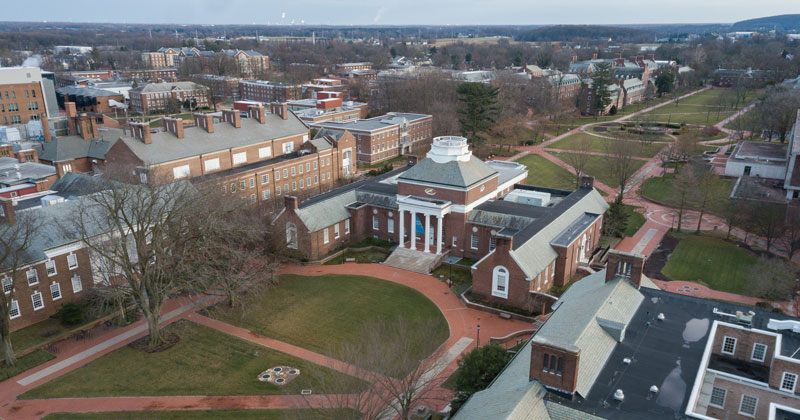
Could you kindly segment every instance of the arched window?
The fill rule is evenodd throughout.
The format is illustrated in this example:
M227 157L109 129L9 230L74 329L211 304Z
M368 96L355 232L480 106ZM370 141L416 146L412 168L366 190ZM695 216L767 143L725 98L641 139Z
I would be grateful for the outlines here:
M563 357L558 357L557 361L557 365L556 374L559 376L561 376L563 371Z
M508 297L508 290L509 272L505 267L501 266L496 266L493 271L492 292L493 296L504 298L504 299Z
M298 247L297 234L297 230L294 224L290 223L286 225L286 242L288 248L297 249Z
M543 360L543 366L542 370L546 372L548 370L549 362L549 355L546 353L544 353Z

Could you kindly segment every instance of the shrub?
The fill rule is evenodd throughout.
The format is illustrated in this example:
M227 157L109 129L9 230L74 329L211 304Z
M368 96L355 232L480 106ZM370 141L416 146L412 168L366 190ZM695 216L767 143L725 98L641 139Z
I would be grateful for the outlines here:
M457 393L455 399L450 403L454 413L456 412L470 396L474 393L485 389L507 364L510 358L508 352L499 345L495 343L490 344L482 347L475 348L464 356L458 363L459 367L456 373L456 389Z
M528 140L525 142L525 146L526 145L530 146L535 144L535 141L533 140Z
M614 105L610 108L609 113L611 115L616 115L617 113L617 107L618 106Z
M70 302L65 304L59 309L55 315L56 318L60 320L62 324L66 326L70 326L77 325L83 322L84 314L84 308L83 306L73 302Z

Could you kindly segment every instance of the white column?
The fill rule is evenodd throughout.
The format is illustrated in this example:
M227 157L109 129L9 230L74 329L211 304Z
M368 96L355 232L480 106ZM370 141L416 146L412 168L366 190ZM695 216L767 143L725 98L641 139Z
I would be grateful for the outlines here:
M399 246L400 248L404 248L404 211L400 209L399 209L398 213L399 219Z
M416 212L412 210L410 211L411 219L410 227L411 233L411 249L416 250Z
M429 253L430 251L430 218L428 214L424 214L425 220L425 233L424 252Z
M443 242L442 234L442 230L443 216L441 215L437 215L436 249L436 253L441 255L442 251L442 240Z

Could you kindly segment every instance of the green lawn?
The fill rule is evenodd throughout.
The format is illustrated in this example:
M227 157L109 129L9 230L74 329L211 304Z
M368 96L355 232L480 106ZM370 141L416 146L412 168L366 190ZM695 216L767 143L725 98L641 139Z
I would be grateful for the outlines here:
M624 232L625 236L631 237L635 235L641 227L646 221L645 216L640 212L635 211L643 208L629 205L624 205L624 209L628 216L628 223Z
M437 307L418 291L402 285L370 277L343 275L313 276L282 275L278 286L263 296L254 297L244 303L245 310L228 310L218 307L211 311L212 316L262 335L284 341L323 354L334 355L334 348L339 344L356 340L363 326L370 320L393 321L400 318L431 331L430 340L437 346L447 339L449 332L447 322ZM420 353L426 352L424 346L420 346ZM419 358L427 357L428 354L420 354Z
M609 168L610 160L611 158L603 156L589 156L587 159L585 171L589 174L593 176L601 182L612 188L616 188L619 187L619 182L612 176ZM646 162L642 160L632 160L633 172L639 170ZM554 156L560 159L563 159L567 152L551 152Z
M117 412L71 413L55 413L45 416L42 420L215 420L224 419L247 420L280 420L288 418L311 418L300 410L279 410L257 409L248 409L244 410L196 410L174 411L139 411ZM312 415L310 409L308 415Z
M365 163L357 163L357 168L381 168L387 164L393 164L397 162L404 162L408 160L408 156L402 155L398 156L378 162L369 165Z
M575 175L554 163L539 155L533 154L528 154L515 162L525 165L528 170L527 185L532 185L565 190L571 190L575 189Z
M656 177L648 178L643 182L641 192L643 197L675 207L679 205L678 200L678 191L675 182L675 178L673 174L668 174L663 177ZM729 196L735 184L736 179L720 178L721 185L724 189L726 196Z
M471 268L467 267L451 267L448 265L442 264L430 274L437 279L444 279L451 278L453 282L453 293L459 295L468 289L472 284Z
M53 318L46 319L11 333L11 337L12 343L16 352L20 352L29 348L43 343L50 339L55 337L60 334L64 333L75 327L66 327L61 324L60 320Z
M357 263L379 263L384 261L387 257L388 253L375 250L368 250L364 251L348 251L324 263L324 265L332 265L341 264L349 258L355 258Z
M299 394L301 389L311 388L317 381L315 371L322 371L326 375L340 375L340 373L264 347L244 341L215 330L186 321L180 321L167 327L167 331L177 332L182 338L176 345L165 351L150 354L125 346L89 363L82 367L24 393L20 398L27 399L72 397L196 395L240 395ZM257 375L268 368L283 365L300 369L301 374L284 387L258 381ZM314 389L315 393L323 392L323 389Z
M0 363L0 382L20 374L21 373L53 359L55 356L43 350L37 350L33 352L18 358L16 366L7 367L4 363Z
M720 239L706 236L691 235L682 239L677 246L661 272L672 280L679 280L699 282L713 289L740 294L749 295L753 292L750 286L749 268L757 263L758 257L746 250Z
M647 120L661 122L665 122L700 125L713 125L718 123L734 113L731 111L722 111L718 112L715 110L710 113L704 112L700 112L684 114L674 114L662 113L646 114Z
M609 153L608 143L612 141L625 141L633 152L634 156L643 157L650 157L654 156L667 145L654 142L643 142L636 140L612 140L583 133L578 133L567 137L557 142L550 145L549 148L567 150L579 150L584 147L584 142L589 140L589 152L604 153ZM612 133L605 134L613 137Z

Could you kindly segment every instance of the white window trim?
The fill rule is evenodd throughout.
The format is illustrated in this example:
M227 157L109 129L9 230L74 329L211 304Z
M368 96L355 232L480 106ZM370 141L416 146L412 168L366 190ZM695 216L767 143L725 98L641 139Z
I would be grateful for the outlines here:
M9 320L10 319L15 319L20 317L21 315L21 310L20 310L18 301L12 298L9 310L9 314L11 314L14 310L16 308L17 315L15 316L10 316Z
M237 165L239 164L246 163L247 161L247 153L245 152L241 152L233 154L232 159L233 165Z
M738 340L734 337L728 336L724 336L722 342L721 353L723 354L730 355L734 355L735 353L737 342ZM729 339L733 340L733 350L730 352L725 351L726 343L726 341Z
M267 147L263 147L259 148L258 152L259 154L259 158L264 158L271 157L272 153L271 150L271 146L265 146Z
M456 247L457 245L457 236L454 235L452 238L452 247Z
M508 298L509 281L510 273L508 269L503 266L497 266L493 269L492 278L492 296L494 296L506 299ZM498 279L498 275L501 270L505 271L504 291L497 290L499 284Z
M173 168L173 178L176 179L180 179L189 177L191 173L189 165L184 165Z
M45 307L43 297L41 293L42 292L36 292L31 295L31 298L32 304L34 311L42 310ZM34 297L34 296L39 295L41 306L38 308L36 308Z
M55 261L51 259L45 262L45 270L48 277L51 277L57 275L57 267ZM48 269L48 264L52 264L53 269L53 273L51 275L49 268Z
M754 342L753 347L751 354L751 360L754 360L759 362L763 362L765 359L768 348L769 347L765 344L761 343L755 343ZM759 359L755 357L755 353L756 349L758 346L762 346L764 349L761 359Z
M325 244L329 243L329 230L327 227L323 229L323 243Z
M470 238L470 249L477 250L479 247L479 239L478 235L473 233Z
M80 276L76 274L72 277L71 282L73 293L74 294L80 293L83 289L82 282ZM76 281L78 286L76 289Z
M214 159L209 159L204 162L204 169L206 172L219 169L220 167L220 162L219 158L212 158Z
M10 294L10 293L13 289L13 280L9 277L5 277L4 276L0 282L0 286L2 286L4 294ZM4 290L6 289L6 285L10 285L9 289L8 291Z
M795 390L797 385L798 379L800 379L800 375L797 374L792 372L783 372L781 377L781 381L779 389L783 391L794 393ZM792 386L791 390L783 387L784 381L787 375L791 375L794 376L793 386Z
M387 232L390 233L394 233L394 219L388 219L387 224Z
M377 215L373 215L372 222L372 226L373 230L379 230L379 219Z
M68 268L69 270L73 270L78 268L78 261L77 254L72 253L67 255ZM74 265L72 265L70 259L74 257Z
M719 389L723 391L723 398L722 405L718 405L711 402L711 399L709 399L709 405L715 407L723 409L727 398L727 389L716 387L712 387L712 394L711 394L713 397L713 390L715 389Z
M345 235L349 235L350 233L350 221L351 220L347 219L345 221Z
M755 418L755 416L757 412L757 408L759 400L759 398L755 396L743 394L742 395L740 399L740 403L738 409L738 414L746 416ZM748 397L753 398L756 400L754 406L754 411L752 414L741 411L742 407L743 401L745 397Z
M56 282L52 282L50 286L51 297L53 301L55 301L61 299L62 295L61 289L60 288L60 284ZM54 289L58 291L58 297L55 297L54 293Z

